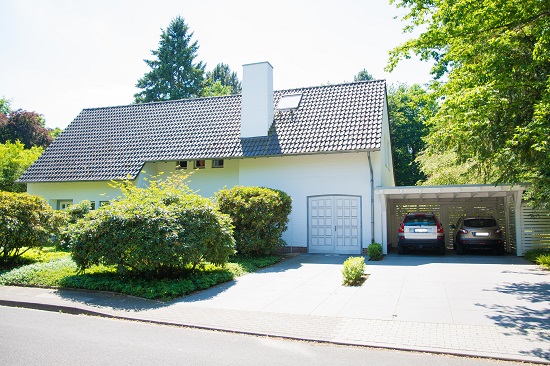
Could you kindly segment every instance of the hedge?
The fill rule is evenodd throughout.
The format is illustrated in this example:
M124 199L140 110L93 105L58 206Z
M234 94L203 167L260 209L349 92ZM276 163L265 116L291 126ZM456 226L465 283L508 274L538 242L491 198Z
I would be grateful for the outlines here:
M256 256L272 254L286 245L282 237L283 232L287 229L287 225L291 211L292 200L285 192L269 188L236 186L231 189L220 190L215 196L220 210L231 217L234 227L234 233L237 252L242 255Z
M141 276L160 278L174 276L189 268L193 269L204 260L216 264L225 264L234 252L234 242L230 218L220 212L210 200L191 193L186 189L178 189L177 178L172 178L165 182L152 181L150 188L135 188L129 181L119 185L123 192L122 197L91 212L74 224L69 225L70 246L73 258L82 271L95 264L116 265L120 273L132 272Z
M58 234L60 224L54 211L45 200L40 197L22 193L0 192L0 262L6 263L15 261L20 255L30 248L39 247L50 244L50 239L52 235Z

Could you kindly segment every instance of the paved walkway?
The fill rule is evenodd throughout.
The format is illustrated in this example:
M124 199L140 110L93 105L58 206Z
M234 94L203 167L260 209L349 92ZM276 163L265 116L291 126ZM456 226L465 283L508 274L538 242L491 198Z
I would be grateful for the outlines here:
M436 352L546 363L550 363L550 272L542 270L517 257L388 255L381 262L367 262L368 280L360 287L344 287L340 285L342 263L348 257L303 254L261 271L170 303L163 303L107 293L13 287L0 287L0 305L15 305L76 313L86 313L162 323L325 342Z

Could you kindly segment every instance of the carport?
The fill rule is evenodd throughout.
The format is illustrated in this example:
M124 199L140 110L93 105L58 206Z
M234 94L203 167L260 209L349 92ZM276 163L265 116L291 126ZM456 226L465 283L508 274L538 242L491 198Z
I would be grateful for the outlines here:
M452 249L453 245L454 229L450 228L450 224L455 224L461 216L469 215L489 215L497 219L504 231L505 249L507 253L523 256L523 244L521 230L515 228L521 228L521 214L522 194L525 187L506 185L459 185L455 186L418 186L396 187L376 187L374 193L378 196L381 208L380 212L381 232L384 254L397 247L397 234L398 228L405 214L416 212L432 212L436 214L445 230L446 249Z

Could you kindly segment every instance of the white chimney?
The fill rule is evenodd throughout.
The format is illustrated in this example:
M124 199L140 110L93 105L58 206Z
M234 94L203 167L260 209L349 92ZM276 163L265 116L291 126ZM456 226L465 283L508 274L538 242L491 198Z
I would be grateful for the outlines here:
M243 65L242 97L241 108L241 138L267 136L268 131L273 121L274 112L273 105L273 67L267 62L256 63Z

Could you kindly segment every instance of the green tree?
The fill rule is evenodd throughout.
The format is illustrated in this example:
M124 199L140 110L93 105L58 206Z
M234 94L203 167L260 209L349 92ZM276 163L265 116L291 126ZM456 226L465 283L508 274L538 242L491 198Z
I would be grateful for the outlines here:
M0 266L12 265L16 262L18 257L31 248L39 248L50 243L52 235L59 235L59 222L54 211L43 198L22 193L0 192Z
M42 116L34 112L29 112L20 109L10 113L7 120L0 121L0 143L5 143L8 141L19 141L23 143L27 149L36 146L47 147L53 140L53 138L45 127L45 122Z
M374 80L373 76L365 69L362 69L358 74L354 76L354 80L355 82L360 81L367 81Z
M8 141L4 144L0 144L0 191L22 192L26 192L26 185L21 183L16 183L16 181L26 169L36 161L43 151L43 147L33 147L29 149L25 149L23 144L18 141L12 143Z
M201 95L205 64L195 61L199 47L197 41L192 41L193 32L190 32L188 26L182 17L178 16L171 21L167 29L162 31L158 49L150 51L156 59L143 61L152 69L137 81L136 87L143 90L134 95L135 103L140 103L196 97Z
M64 131L60 128L57 127L52 129L50 127L48 130L53 139L55 139Z
M515 183L530 182L529 193L537 205L550 206L550 66L550 2L543 0L482 0L478 1L462 0L391 0L399 6L408 9L403 19L409 23L407 30L418 28L425 30L418 36L390 51L389 71L402 59L410 57L411 53L419 55L423 60L433 60L434 92L442 101L440 110L429 122L430 130L427 140L429 154L434 155L450 152L455 153L457 164L467 164L470 172L479 172L476 181Z
M236 72L232 72L228 65L223 63L219 63L213 70L206 73L206 79L211 81L213 85L220 82L223 87L230 87L230 92L226 94L240 94L242 90L242 85L237 76Z
M419 154L424 148L424 144L423 138L428 134L428 129L425 125L426 120L435 114L437 110L437 104L426 91L420 85L416 84L410 87L404 84L399 84L390 86L388 93L388 101L390 121L390 128L392 136L392 147L396 185L415 185L420 181L426 178L424 173L420 171L419 164L416 160Z
M206 78L203 83L203 89L200 96L204 97L231 95L231 87L222 85L220 81L213 82L212 78Z
M0 114L9 115L9 114L11 111L11 104L10 100L9 100L4 97L2 98L0 98Z

